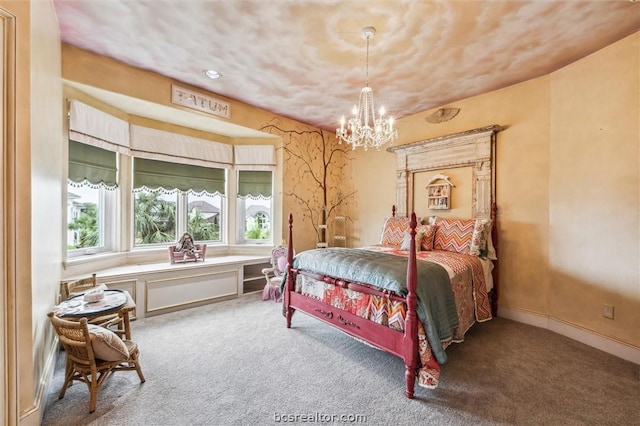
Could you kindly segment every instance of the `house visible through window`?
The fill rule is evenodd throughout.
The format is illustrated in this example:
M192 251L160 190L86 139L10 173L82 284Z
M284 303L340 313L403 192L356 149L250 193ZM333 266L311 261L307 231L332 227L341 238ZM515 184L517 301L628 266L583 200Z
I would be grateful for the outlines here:
M68 221L67 244L68 250L88 248L97 248L103 246L104 240L100 234L100 228L99 224L104 217L103 210L104 204L103 199L104 193L104 189L100 188L93 188L89 185L70 183L68 185L67 200L67 215Z
M220 230L221 222L223 197L219 195L212 195L204 193L199 195L193 194L187 194L187 211L188 217L187 226L187 230L196 241L221 241L221 234Z
M270 171L238 171L238 179L237 220L239 225L237 238L239 243L260 243L271 242L272 231L271 227L272 219L272 177L273 173Z

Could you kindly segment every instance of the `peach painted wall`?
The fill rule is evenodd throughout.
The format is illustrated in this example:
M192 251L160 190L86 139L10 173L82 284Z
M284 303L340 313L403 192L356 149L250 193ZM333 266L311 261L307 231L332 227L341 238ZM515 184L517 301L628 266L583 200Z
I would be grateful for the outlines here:
M458 116L446 123L430 124L424 119L436 109L398 120L399 145L495 124L506 126L497 136L497 189L500 272L500 306L550 317L640 349L640 178L639 174L640 130L640 33L637 33L552 74L446 106L460 108ZM354 166L358 173L353 177L358 190L356 232L362 245L376 243L381 223L395 200L395 159L393 154L383 151L358 152ZM605 319L602 312L604 303L615 305L615 320Z
M548 311L550 315L635 345L640 347L640 276L639 272L640 186L639 162L640 72L640 35L636 34L553 74L551 81L549 197L549 249L550 287ZM603 302L615 306L614 321L601 317Z

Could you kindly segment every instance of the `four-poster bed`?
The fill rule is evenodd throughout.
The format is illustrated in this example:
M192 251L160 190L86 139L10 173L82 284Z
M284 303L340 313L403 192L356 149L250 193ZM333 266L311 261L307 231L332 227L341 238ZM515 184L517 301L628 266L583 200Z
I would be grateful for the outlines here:
M406 396L413 399L416 376L419 385L429 388L437 387L441 363L446 361L445 349L451 342L461 342L466 332L474 323L490 320L497 307L497 268L494 264L496 239L496 213L494 176L495 136L499 125L480 129L388 149L397 154L397 199L401 215L393 215L385 221L380 244L359 249L331 248L308 250L293 256L293 216L289 218L288 269L283 288L286 325L291 328L293 312L299 310L328 324L361 341L400 357L405 363ZM414 210L413 173L469 164L473 168L472 220L433 217L420 221L413 212L410 216L405 213Z

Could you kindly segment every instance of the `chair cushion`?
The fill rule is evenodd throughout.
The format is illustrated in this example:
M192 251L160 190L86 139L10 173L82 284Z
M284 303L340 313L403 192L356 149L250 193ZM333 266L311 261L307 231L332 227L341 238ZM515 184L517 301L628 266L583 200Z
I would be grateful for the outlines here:
M107 361L123 361L129 359L129 351L127 347L120 337L112 331L100 326L90 324L88 325L91 338L91 343L95 358Z
M287 264L287 257L282 256L277 259L277 268L281 274L286 270Z

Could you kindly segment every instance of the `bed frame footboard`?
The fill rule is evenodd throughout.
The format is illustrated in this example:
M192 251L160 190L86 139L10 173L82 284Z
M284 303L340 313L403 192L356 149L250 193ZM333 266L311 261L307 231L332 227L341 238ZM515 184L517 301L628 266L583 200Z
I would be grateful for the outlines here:
M393 296L394 299L405 301L407 307L404 333L360 317L344 310L328 305L320 301L295 292L295 284L294 277L299 274L308 275L326 282L352 289L365 293L375 294L379 292L359 283L350 282L337 277L321 276L293 268L293 215L289 214L288 256L287 277L285 282L284 299L284 312L286 319L286 325L289 329L294 311L299 310L328 324L354 337L383 350L402 358L405 364L405 375L406 389L405 393L408 398L413 398L418 364L418 319L416 310L417 300L417 271L415 238L417 222L415 213L412 213L410 224L411 243L407 271L407 287L408 293L405 299L400 296Z

